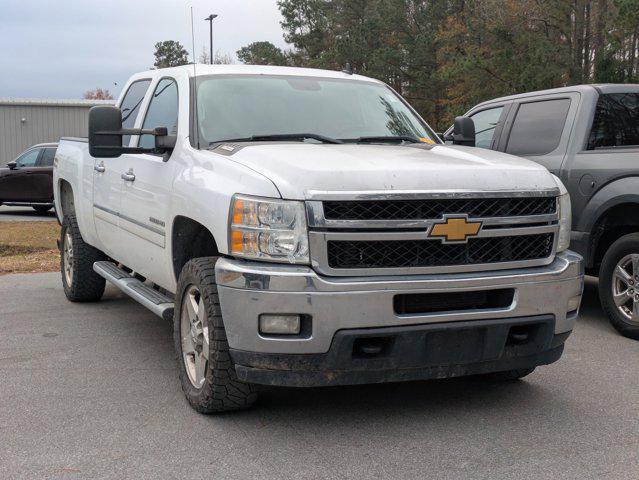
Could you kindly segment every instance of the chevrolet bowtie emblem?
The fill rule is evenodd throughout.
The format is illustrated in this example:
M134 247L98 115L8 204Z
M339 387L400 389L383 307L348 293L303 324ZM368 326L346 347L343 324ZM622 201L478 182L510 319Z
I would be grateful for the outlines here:
M470 222L467 216L454 216L444 216L443 220L434 224L429 233L428 237L441 238L443 243L463 243L467 242L469 237L477 236L482 226L482 222Z

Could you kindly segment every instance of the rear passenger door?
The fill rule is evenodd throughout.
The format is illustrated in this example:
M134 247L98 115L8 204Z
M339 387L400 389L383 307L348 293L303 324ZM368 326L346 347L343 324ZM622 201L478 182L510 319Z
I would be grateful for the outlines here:
M36 163L36 167L32 170L31 179L31 191L34 202L53 203L53 185L52 180L53 162L55 155L56 147L47 147L43 149Z
M518 100L513 105L506 121L497 149L513 155L524 157L539 163L556 175L560 175L562 165L565 158L570 138L575 113L578 107L578 93L567 93L554 96L529 97Z

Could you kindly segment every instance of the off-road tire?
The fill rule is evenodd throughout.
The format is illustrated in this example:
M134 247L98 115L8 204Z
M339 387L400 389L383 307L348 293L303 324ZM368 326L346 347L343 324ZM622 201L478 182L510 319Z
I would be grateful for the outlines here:
M174 313L174 343L182 389L190 405L199 413L208 414L236 411L250 407L257 399L256 386L242 382L237 377L234 364L231 358L220 306L214 268L218 257L203 257L187 261L181 272L178 280ZM203 386L196 388L189 379L182 353L181 324L182 305L190 286L196 286L203 300L209 335L209 354Z
M69 213L65 215L61 230L60 245L60 260L62 281L65 294L68 300L75 302L91 302L100 300L105 290L105 279L94 272L93 267L94 262L105 260L105 255L100 251L84 242L77 224L75 214ZM65 238L68 231L72 240L73 254L72 280L70 285L65 274Z
M535 369L535 367L530 367L528 368L516 369L498 372L490 373L481 376L486 380L496 382L513 382L518 380L532 373Z
M51 206L44 206L36 205L31 207L38 213L46 213L50 211L53 207Z
M628 321L618 309L613 298L612 286L614 271L619 261L625 256L631 254L639 254L639 233L632 233L624 236L614 242L606 252L603 258L599 274L599 294L602 307L614 328L622 335L632 339L639 340L639 324L628 323Z

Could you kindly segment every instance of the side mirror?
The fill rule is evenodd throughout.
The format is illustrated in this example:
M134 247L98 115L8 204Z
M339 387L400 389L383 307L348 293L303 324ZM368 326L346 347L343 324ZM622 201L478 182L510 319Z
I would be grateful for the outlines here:
M474 121L469 117L456 117L454 122L453 137L453 144L457 145L461 145L474 147L476 142L476 138Z
M88 140L89 146L89 152L92 157L99 158L112 158L119 157L122 153L122 139L123 135L119 133L122 129L122 118L120 108L109 106L95 106L90 109L89 114Z
M15 170L17 167L17 163L16 161L12 161L7 164L7 167L11 170Z
M166 126L153 129L122 129L122 114L119 108L111 106L94 106L89 113L89 134L88 138L90 155L95 158L114 158L126 153L138 153L165 154L173 149L176 143L176 136L169 136ZM153 135L155 139L155 148L122 147L122 137L126 135ZM165 162L169 156L165 155Z

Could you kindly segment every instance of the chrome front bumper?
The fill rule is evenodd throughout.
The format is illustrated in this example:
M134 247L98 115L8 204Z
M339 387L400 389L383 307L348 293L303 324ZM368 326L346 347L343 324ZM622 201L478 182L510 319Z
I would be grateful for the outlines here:
M559 253L550 265L513 270L451 274L362 277L328 277L319 275L309 267L252 262L222 258L216 263L216 277L225 327L230 349L261 353L306 354L327 352L335 335L339 330L433 324L447 322L513 318L553 314L555 321L555 334L570 332L576 319L575 311L568 315L568 304L571 299L581 296L583 289L583 259L572 251ZM422 315L396 315L393 308L393 299L396 294L411 293L457 292L500 289L512 288L516 291L512 304L506 308L451 312ZM258 319L260 314L303 314L311 319L312 331L308 338L267 337L259 334Z

